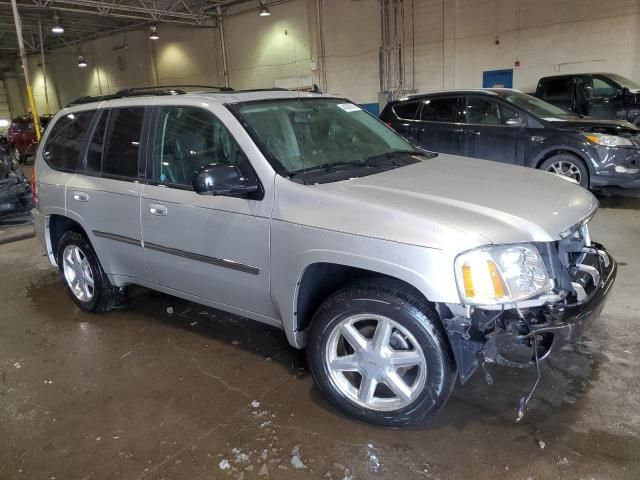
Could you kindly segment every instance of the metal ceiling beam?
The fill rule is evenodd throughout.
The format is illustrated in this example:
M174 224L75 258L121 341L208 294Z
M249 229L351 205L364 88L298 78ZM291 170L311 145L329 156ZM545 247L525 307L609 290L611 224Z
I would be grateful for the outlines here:
M159 8L151 8L143 6L139 6L130 4L114 4L96 0L50 0L49 5L50 8L57 9L58 5L86 7L96 8L96 13L98 8L108 8L110 11L108 15L114 15L110 12L116 11L133 12L146 14L150 20L155 20L159 14L167 18L173 18L187 20L198 21L207 20L209 17L205 15ZM82 13L86 13L83 9Z

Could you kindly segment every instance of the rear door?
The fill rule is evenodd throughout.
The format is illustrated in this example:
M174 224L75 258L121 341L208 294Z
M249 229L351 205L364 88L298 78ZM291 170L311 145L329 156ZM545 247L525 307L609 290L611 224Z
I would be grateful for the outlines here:
M458 155L463 154L463 131L461 127L461 116L462 96L439 96L423 99L418 116L419 120L418 130L416 136L419 145L424 148L436 152L454 154Z
M540 98L568 112L574 111L574 77L570 76L565 77L552 77L545 79L544 84L540 93ZM579 101L577 106L578 110L577 113L584 113L580 111Z
M156 106L152 129L152 149L147 168L147 182L143 189L141 209L142 228L145 252L152 270L160 284L168 288L217 303L222 308L233 307L270 317L275 317L269 289L269 238L272 195L247 198L223 196L200 195L192 190L193 173L201 167L214 163L236 165L248 176L256 175L242 147L220 119L235 121L231 113L222 107L216 107L216 113L196 105L178 106L165 104ZM248 148L253 145L247 136L243 140Z
M494 98L484 95L469 95L466 99L466 103L464 111L464 134L471 144L471 157L515 164L522 164L518 147L522 134L525 119L519 112Z
M93 123L89 141L84 153L78 173L66 187L66 201L68 213L82 224L89 236L106 273L115 276L151 282L155 280L146 261L141 242L140 209L141 179L143 175L143 138L146 132L145 119L145 106L122 106L99 111Z

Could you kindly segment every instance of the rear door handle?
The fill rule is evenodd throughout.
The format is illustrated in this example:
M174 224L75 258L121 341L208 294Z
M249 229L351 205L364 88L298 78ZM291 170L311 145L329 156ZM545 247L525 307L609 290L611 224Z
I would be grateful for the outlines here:
M150 204L149 207L149 211L152 215L161 216L166 216L168 211L166 206L158 204Z
M89 196L87 193L83 192L73 192L72 196L75 201L82 202L86 202L89 200Z
M467 130L466 133L470 135L479 135L482 133L478 130Z

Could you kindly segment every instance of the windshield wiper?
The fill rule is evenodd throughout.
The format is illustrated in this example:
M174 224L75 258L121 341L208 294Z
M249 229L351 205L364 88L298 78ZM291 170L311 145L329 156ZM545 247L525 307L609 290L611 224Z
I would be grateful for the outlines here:
M341 161L337 162L327 162L320 165L298 170L289 173L290 178L291 177L308 174L321 173L329 173L361 167L365 166L369 166L364 162L360 161L354 162Z
M406 156L417 156L430 157L431 152L424 151L417 149L415 150L394 150L380 154L374 155L366 158L364 162L370 166L380 166L386 163L390 163L395 166L399 166L395 160L395 159Z
M303 175L312 174L323 174L337 172L357 168L386 168L390 166L397 167L402 166L394 159L404 156L429 156L429 152L425 152L418 150L413 151L409 150L394 150L381 154L373 155L362 160L349 162L345 161L331 162L327 162L320 165L294 171L289 173L290 178Z

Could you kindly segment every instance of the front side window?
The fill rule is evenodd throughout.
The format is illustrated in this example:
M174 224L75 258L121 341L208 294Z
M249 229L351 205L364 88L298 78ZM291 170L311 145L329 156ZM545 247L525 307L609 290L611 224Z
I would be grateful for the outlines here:
M194 172L205 165L216 164L236 165L247 174L250 169L247 158L241 148L220 120L210 111L195 107L159 106L155 127L155 141L152 166L151 179L160 183L188 187L192 185Z
M446 98L435 98L424 100L421 112L421 120L438 122L455 123L459 121L459 104L458 97L450 97Z
M342 99L326 98L299 98L248 102L232 107L258 143L274 166L281 174L304 179L305 183L320 180L316 178L309 180L310 175L325 175L339 171L357 176L380 172L381 164L389 164L391 169L402 165L403 159L394 159L390 157L416 155L416 150L406 140L378 120L357 106Z
M585 83L585 89L587 93L587 98L608 98L616 96L618 93L618 88L614 85L600 78L594 78L589 81Z
M120 179L138 179L138 162L144 113L144 107L126 107L111 109L109 116L109 120L104 140L102 164L102 170L103 176L110 176Z
M45 160L52 168L70 171L75 171L77 167L83 143L95 111L86 111L67 114L57 120L47 138L43 151L43 156Z
M573 118L574 116L559 108L536 97L521 93L512 93L501 98L509 103L521 108L534 116L548 120L559 119Z
M465 107L466 122L471 124L484 125L507 125L507 120L516 120L520 118L519 113L503 104L498 102L493 99L476 96L467 97L466 109Z

